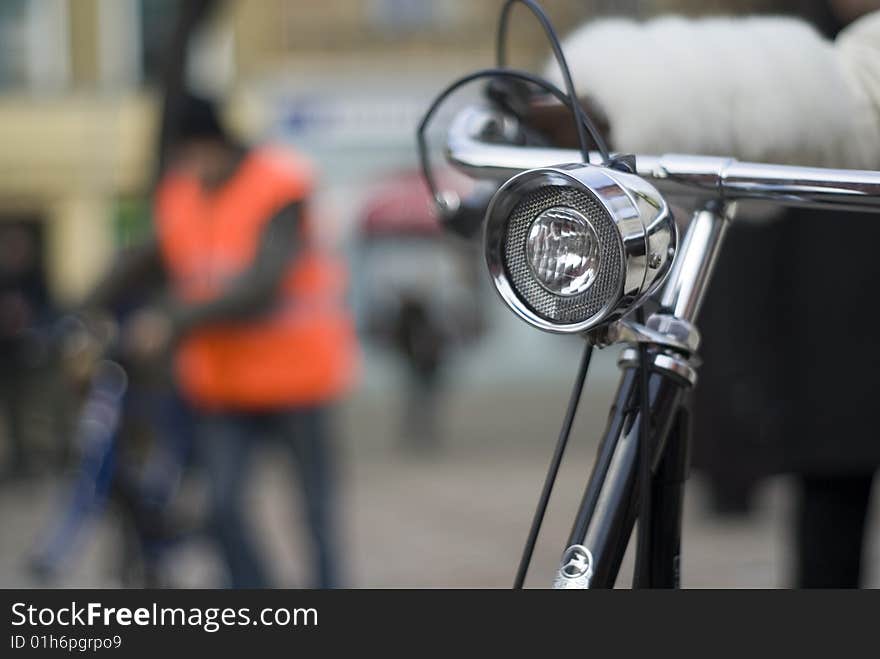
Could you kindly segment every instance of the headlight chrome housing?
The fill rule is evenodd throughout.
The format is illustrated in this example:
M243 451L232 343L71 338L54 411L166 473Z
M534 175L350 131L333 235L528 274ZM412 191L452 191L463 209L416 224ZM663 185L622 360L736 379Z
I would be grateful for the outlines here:
M488 208L484 239L485 256L492 281L504 301L521 319L543 330L561 333L583 333L617 319L639 306L661 283L670 269L677 241L675 222L666 202L654 187L636 175L593 165L573 164L525 171L509 180L498 190Z

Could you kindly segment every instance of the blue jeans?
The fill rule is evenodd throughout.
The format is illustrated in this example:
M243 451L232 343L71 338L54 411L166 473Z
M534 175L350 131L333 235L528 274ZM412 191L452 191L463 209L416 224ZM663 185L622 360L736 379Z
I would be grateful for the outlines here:
M338 586L335 506L336 502L335 461L331 444L329 410L325 406L255 413L203 413L198 423L199 460L206 470L210 485L211 529L228 567L232 588L257 588L269 586L267 575L252 542L252 530L246 522L243 499L251 455L256 444L271 435L286 447L298 469L308 524L313 543L316 568L316 587L331 588Z

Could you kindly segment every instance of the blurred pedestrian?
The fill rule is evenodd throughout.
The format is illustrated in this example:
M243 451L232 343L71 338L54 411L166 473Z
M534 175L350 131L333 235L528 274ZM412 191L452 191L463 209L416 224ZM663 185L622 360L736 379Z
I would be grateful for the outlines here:
M361 211L361 255L359 278L363 334L393 355L402 370L400 436L400 448L415 454L433 454L444 447L445 395L455 374L455 367L462 350L479 340L484 330L479 284L481 272L473 245L444 233L433 211L434 204L418 172L400 172L378 182ZM454 190L457 181L447 169L438 172L445 186Z
M442 369L448 357L449 341L443 332L443 325L432 317L428 301L416 295L403 293L401 297L398 313L393 317L393 345L402 357L407 371L405 390L406 394L402 419L401 433L405 448L421 452L439 450L440 435L438 411L441 388Z
M18 476L26 473L29 468L26 419L31 384L40 355L41 347L34 331L36 325L45 319L50 309L49 297L40 265L37 241L31 228L20 222L8 222L0 225L0 419L8 448L6 458L0 470L0 476Z
M156 241L137 259L167 277L171 292L163 304L140 311L128 325L124 342L132 352L150 360L174 346L176 379L183 395L196 411L198 455L210 482L210 526L225 560L233 587L266 587L271 581L254 545L244 499L253 449L264 436L280 438L297 464L316 561L316 587L334 587L340 584L336 510L337 475L332 422L333 405L353 383L356 367L356 338L345 300L346 273L342 264L319 247L309 202L315 183L311 164L299 154L277 146L241 147L225 132L213 102L187 94L179 109L178 123L169 150L169 164L159 184L155 201Z

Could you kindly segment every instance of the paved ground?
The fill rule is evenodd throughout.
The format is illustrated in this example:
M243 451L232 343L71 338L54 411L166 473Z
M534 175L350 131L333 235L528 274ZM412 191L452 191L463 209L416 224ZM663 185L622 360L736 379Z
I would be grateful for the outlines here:
M496 442L488 447L453 444L447 453L432 459L407 457L385 447L358 448L347 452L346 467L345 553L351 585L389 587L502 587L509 586L549 455L550 441L541 446ZM710 517L701 505L702 489L699 479L693 479L688 492L683 573L685 587L776 587L786 585L790 554L785 533L791 497L784 479L772 481L761 491L757 512L747 519L727 520ZM291 586L304 583L306 553L293 491L284 464L268 454L258 468L258 484L252 493L255 521L279 584ZM57 485L44 479L5 487L0 493L0 586L30 586L35 584L22 570L23 558L56 495ZM529 583L535 586L548 585L579 499L592 454L588 446L573 451L561 477L537 552ZM81 558L61 585L116 585L113 567L116 563L112 525L105 522L96 525L93 541L83 548ZM177 553L172 562L176 581L188 585L215 585L221 577L215 555L207 543L195 543ZM873 506L871 585L880 585L879 505ZM630 557L623 569L625 584L631 571Z
M540 456L533 453L527 457L451 456L428 464L388 456L382 461L361 462L351 467L347 495L346 552L352 585L384 587L504 587L510 584L544 468ZM771 482L761 493L759 511L747 520L723 520L707 516L700 506L701 486L695 479L689 493L685 531L683 584L692 587L777 587L786 585L789 554L785 530L789 499L785 481ZM290 587L303 583L305 546L297 515L288 504L289 485L282 470L267 463L262 466L262 480L254 495L256 521L279 583ZM25 553L52 500L53 488L39 482L4 489L0 501L4 532L0 538L0 586L29 587L35 584L22 569ZM579 468L567 468L553 502L531 572L530 585L543 586L550 581L581 491ZM115 586L113 536L110 524L99 524L76 566L59 584L67 586ZM175 554L175 578L184 585L215 585L221 574L210 546L199 542ZM877 537L880 520L874 513L871 586L880 586L876 566L880 565ZM625 584L631 569L630 556L622 572ZM583 469L586 455L575 456Z
M551 450L556 426L565 402L562 390L547 384L540 392L514 387L503 393L463 393L449 402L449 444L443 453L432 458L407 456L396 450L391 439L397 416L387 396L361 394L344 413L350 436L345 451L345 554L351 585L386 587L507 587L510 583ZM710 517L702 506L703 490L699 479L692 479L687 500L683 570L685 587L778 587L787 584L790 554L785 530L792 499L784 478L769 482L761 491L756 513L747 519L727 520ZM269 454L260 463L250 506L278 583L289 587L304 583L306 550L295 500L284 462ZM562 474L531 571L530 585L546 586L551 579L579 499L595 447L584 438L595 435L604 417L602 393L582 409L572 452ZM0 587L37 585L23 569L24 558L58 494L58 482L43 478L0 488ZM60 585L114 586L116 554L113 526L105 520L96 525L92 538ZM196 542L177 552L169 565L178 584L215 586L222 576L214 553L208 544ZM880 500L873 506L870 585L880 586ZM630 556L622 571L625 584L631 571Z

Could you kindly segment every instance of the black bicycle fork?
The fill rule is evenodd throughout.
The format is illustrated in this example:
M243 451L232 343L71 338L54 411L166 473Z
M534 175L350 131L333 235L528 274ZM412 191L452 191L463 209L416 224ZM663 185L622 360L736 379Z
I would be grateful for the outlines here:
M593 468L554 583L555 588L612 588L615 582L638 515L638 452L641 417L638 401L639 378L637 364L622 364L623 374ZM650 416L649 427L652 451L651 579L647 586L658 588L678 588L680 581L680 551L684 484L688 469L690 435L689 382L681 376L654 366L649 381Z

